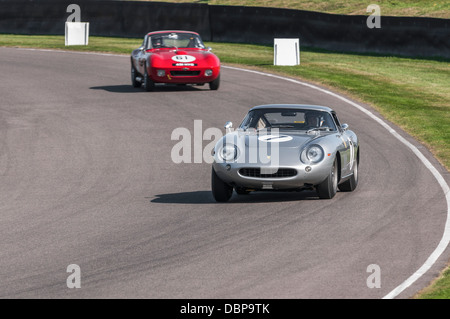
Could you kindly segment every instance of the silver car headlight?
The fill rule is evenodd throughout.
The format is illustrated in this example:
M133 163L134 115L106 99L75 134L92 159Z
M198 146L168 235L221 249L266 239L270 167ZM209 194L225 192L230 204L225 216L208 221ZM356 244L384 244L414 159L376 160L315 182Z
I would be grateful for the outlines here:
M315 164L321 162L324 158L324 151L322 147L319 145L315 144L307 147L302 151L300 158L303 163L308 164Z
M220 147L217 154L220 160L221 159L222 161L226 161L226 162L235 160L237 158L238 152L237 147L236 145L228 144L224 144L226 145Z

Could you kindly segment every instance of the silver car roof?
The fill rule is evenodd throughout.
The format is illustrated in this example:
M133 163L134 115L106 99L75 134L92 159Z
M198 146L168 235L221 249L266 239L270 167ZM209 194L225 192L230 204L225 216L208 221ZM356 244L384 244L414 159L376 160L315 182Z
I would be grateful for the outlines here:
M313 110L320 111L333 112L333 109L330 108L325 106L313 105L293 104L269 104L265 105L261 105L251 108L251 110L270 109L274 109L281 108L279 109L286 108L292 109Z

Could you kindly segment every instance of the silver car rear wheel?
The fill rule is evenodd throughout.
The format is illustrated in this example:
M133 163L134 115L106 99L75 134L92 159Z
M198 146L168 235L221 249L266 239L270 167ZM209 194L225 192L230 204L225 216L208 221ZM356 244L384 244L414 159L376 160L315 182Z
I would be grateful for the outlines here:
M346 192L350 192L355 190L358 184L358 178L359 180L358 171L358 160L356 160L354 164L353 173L353 174L350 179L339 185L339 190Z

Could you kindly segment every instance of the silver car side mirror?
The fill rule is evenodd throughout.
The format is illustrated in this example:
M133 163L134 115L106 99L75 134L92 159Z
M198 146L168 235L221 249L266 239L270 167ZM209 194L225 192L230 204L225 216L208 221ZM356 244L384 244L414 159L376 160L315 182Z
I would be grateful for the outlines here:
M342 124L341 127L343 131L346 131L348 129L349 125L347 124Z
M229 121L224 125L225 130L226 128L227 133L230 132L233 125L233 123Z
M211 52L212 50L212 48L210 47L205 48L207 49L207 51Z

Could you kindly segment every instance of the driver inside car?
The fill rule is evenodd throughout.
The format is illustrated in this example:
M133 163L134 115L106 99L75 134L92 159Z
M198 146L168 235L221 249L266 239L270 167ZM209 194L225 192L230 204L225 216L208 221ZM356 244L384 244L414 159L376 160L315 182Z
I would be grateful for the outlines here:
M305 116L305 125L310 128L316 128L321 127L324 121L323 120L322 116L316 112L308 112Z
M152 47L155 48L159 48L161 47L162 39L160 38L152 38Z

